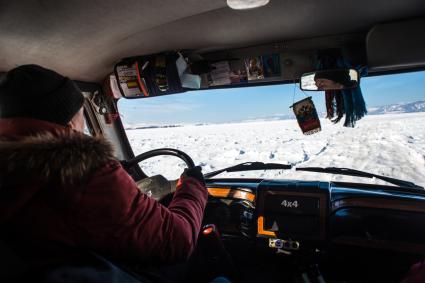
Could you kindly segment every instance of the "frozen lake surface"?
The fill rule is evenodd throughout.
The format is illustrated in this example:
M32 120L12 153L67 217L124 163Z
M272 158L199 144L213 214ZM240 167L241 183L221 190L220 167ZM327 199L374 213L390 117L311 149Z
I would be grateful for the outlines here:
M135 154L158 148L167 147L179 149L189 154L197 164L202 166L204 173L244 162L255 161L291 164L296 166L345 167L393 177L415 182L425 187L425 113L370 115L359 121L355 128L343 128L342 123L334 125L328 120L322 120L322 131L309 137L302 134L295 120L269 121L180 127L131 130L126 131ZM377 180L315 173L275 170L273 171L256 171L221 174L217 177L248 177L290 179L355 181L369 183L384 183ZM150 175L161 174L170 179L176 179L184 169L184 164L175 157L157 157L145 161L140 164L145 172Z

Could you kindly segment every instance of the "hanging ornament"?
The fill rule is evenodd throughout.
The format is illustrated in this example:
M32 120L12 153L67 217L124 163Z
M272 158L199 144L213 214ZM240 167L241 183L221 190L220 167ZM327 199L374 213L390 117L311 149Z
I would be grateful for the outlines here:
M357 121L364 117L367 113L366 104L360 86L352 89L334 90L325 92L327 114L326 118L330 119L333 123L337 123L345 116L344 127L354 127ZM315 59L315 65L317 70L335 69L344 68L352 68L357 69L361 77L367 75L367 67L365 67L360 64L352 64L349 59L344 57L341 50L337 49L331 49L327 50L322 50L317 53Z
M321 126L317 111L311 97L308 97L295 103L290 107L292 107L298 123L304 135L308 135L316 133L321 131Z

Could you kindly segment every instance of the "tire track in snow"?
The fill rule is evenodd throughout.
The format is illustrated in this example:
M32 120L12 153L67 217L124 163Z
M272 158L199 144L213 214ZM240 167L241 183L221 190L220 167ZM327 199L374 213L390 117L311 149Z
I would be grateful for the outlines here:
M310 159L310 157L306 151L304 147L304 145L302 145L303 156L302 160L295 162L289 163L294 167L296 167L298 165L303 164L309 161Z

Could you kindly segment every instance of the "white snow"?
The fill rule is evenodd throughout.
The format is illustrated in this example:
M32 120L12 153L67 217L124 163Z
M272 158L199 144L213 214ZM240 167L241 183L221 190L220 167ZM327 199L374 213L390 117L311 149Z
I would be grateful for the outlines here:
M410 113L408 114L393 114L368 116L359 121L355 128L343 128L342 123L334 125L327 120L322 120L322 132L307 137L302 134L295 120L269 121L180 127L176 128L165 128L130 130L126 131L135 154L158 148L166 147L177 148L189 154L197 164L201 165L204 173L244 162L253 161L288 163L298 166L345 167L402 179L414 182L425 187L425 113ZM246 177L317 180L339 180L386 184L377 180L316 173L275 170L273 171L254 171L222 174L217 177ZM170 179L176 179L186 166L176 158L160 156L140 163L144 171L150 175L161 174Z

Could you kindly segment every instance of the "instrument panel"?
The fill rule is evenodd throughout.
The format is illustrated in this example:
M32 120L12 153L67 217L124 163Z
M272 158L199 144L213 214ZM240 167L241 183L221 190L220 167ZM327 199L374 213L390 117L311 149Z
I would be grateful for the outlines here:
M208 186L209 197L210 195L204 214L204 224L211 223L215 224L222 235L230 235L237 236L252 237L255 231L254 220L256 197L256 186L247 186L243 187L232 185L234 186L219 185L221 186Z
M286 182L284 186L281 182L272 181L261 182L259 187L257 207L258 215L258 231L257 235L261 237L270 237L282 239L309 240L324 240L326 237L327 216L329 207L329 185L325 183L315 182Z
M271 181L263 180L256 183L232 183L218 182L207 185L210 196L206 209L204 223L215 223L222 235L242 236L252 238L259 238L280 239L284 241L289 241L322 240L326 238L327 216L329 209L329 183L321 182Z
M245 239L254 240L262 247L291 251L306 249L314 250L331 244L371 248L419 254L425 254L425 226L419 224L425 215L425 193L417 192L407 193L396 187L355 183L335 183L312 181L245 179L215 179L208 181L209 198L204 217L204 224L211 223L216 225L223 238L237 240Z

